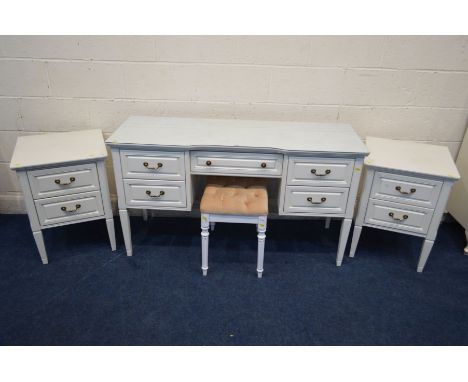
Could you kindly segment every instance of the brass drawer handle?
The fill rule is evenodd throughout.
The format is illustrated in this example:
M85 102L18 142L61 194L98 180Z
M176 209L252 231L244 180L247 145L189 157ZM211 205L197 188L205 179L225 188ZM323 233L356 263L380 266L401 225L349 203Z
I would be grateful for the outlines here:
M402 217L396 217L393 212L389 212L389 214L388 215L394 219L392 220L402 221L408 219L408 215L405 215L407 214L400 216Z
M209 160L207 160L206 163L207 166L211 166L212 162Z
M321 173L317 173L317 170L316 169L312 169L311 172L313 174L316 176L325 176L330 174L331 172L331 170L330 169L326 169L325 172Z
M61 179L55 179L54 182L59 185L68 185L72 183L76 180L75 177L70 177L68 182L62 182Z
M76 212L79 208L80 210L81 206L80 204L76 204L75 207L76 208L69 209L65 206L61 207L61 210L65 212Z
M160 191L158 195L152 195L152 192L149 190L147 190L146 193L148 196L153 197L160 197L164 195L165 195L165 192L164 191Z
M401 186L396 186L395 189L396 190L400 192L402 194L413 194L417 191L416 190L415 188L411 188L409 192L407 191L403 191L401 188Z
M266 168L267 166L268 165L264 162L262 162L261 165L262 168Z
M143 165L145 167L148 169L152 169L157 170L163 167L163 163L157 163L157 165L155 166L150 166L148 162L144 162Z
M312 197L308 197L307 200L309 202L312 204L321 204L325 202L327 200L326 197L323 197L319 200L321 201L314 201Z

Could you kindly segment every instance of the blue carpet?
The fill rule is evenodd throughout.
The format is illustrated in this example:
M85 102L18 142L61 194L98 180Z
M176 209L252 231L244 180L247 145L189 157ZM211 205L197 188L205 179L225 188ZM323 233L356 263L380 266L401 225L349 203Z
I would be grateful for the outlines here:
M334 266L340 225L336 220L327 231L322 221L270 221L267 233L264 279L256 279L256 234L253 225L218 224L210 239L210 270L207 278L201 277L199 219L154 218L145 223L139 218L132 218L134 257L126 257L118 218L116 224L118 247L116 252L110 252L104 220L46 230L45 237L50 265L42 266L25 215L0 215L0 344L5 345L468 345L468 257L463 255L464 231L457 223L443 223L424 273L415 272L421 242L419 238L364 228L355 259L346 258L341 268Z

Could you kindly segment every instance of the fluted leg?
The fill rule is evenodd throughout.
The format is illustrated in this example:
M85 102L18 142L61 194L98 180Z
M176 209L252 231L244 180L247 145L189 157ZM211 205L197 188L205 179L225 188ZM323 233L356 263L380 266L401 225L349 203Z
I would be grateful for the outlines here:
M201 230L202 252L202 265L201 269L202 269L203 276L207 276L208 266L208 259L209 237L209 226L210 228L209 215L207 214L202 214L201 217L201 226L202 232Z
M208 228L202 228L201 236L202 238L202 266L201 268L203 273L203 277L207 275L208 267L208 257L209 237L209 232Z
M258 234L257 233L258 243L257 268L257 274L258 278L262 278L262 276L264 268L264 253L266 234L265 235L266 229L266 216L265 218L261 220L257 226Z

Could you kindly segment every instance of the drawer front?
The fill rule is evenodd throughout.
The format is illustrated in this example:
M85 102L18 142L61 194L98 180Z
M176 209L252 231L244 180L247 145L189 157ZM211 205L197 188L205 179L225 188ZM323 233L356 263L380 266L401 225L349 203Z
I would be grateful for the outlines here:
M92 162L91 164L68 166L28 171L28 177L34 199L38 199L78 193L99 190L99 183L96 165Z
M123 173L123 178L148 179L185 180L185 166L184 153L180 152L139 151L135 150L121 150L120 152L122 169Z
M421 234L426 234L428 230L434 210L425 208L401 204L392 202L370 199L368 205L366 213L365 222L369 224Z
M288 185L330 186L337 187L349 187L351 182L354 165L354 160L331 158L317 158L295 157L289 157L287 180Z
M191 169L193 173L216 174L236 174L246 176L281 176L282 172L282 166L283 156L279 154L258 154L222 152L191 152Z
M185 182L181 181L134 180L128 180L124 180L126 200L127 206L139 206L165 209L178 208L185 208L187 204L186 199L186 195Z
M100 191L81 193L77 195L63 196L37 200L35 202L37 212L39 217L40 223L43 226L68 222L98 217L104 214L101 196Z
M424 179L383 172L376 172L374 178L371 193L371 198L374 198L404 203L429 208L435 208L442 186L442 181Z
M287 213L310 213L311 215L334 214L343 214L345 213L348 196L348 188L320 187L292 186L287 186L285 196L284 211Z

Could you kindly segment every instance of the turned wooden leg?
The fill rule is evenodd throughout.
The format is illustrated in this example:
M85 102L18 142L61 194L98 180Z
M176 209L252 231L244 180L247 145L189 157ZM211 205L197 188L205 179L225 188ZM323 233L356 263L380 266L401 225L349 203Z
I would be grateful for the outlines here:
M209 225L210 227L209 219L209 215L207 214L202 214L201 217L201 226L202 232L201 230L202 252L202 264L201 268L202 270L203 276L207 276L208 266L208 260L209 238Z
M33 232L33 236L34 238L43 264L48 264L48 259L45 247L42 231L40 230L38 231Z
M266 234L265 235L266 229L266 216L265 218L261 220L257 226L258 234L257 233L258 243L257 266L257 274L258 278L262 278L262 276L264 268L264 253Z
M349 234L352 222L352 220L350 219L343 219L342 225L341 226L339 242L336 263L337 266L341 266Z
M429 240L425 240L422 247L421 251L417 268L417 272L422 272L426 263L434 243L434 241Z
M362 226L355 226L354 228L351 245L349 257L354 257L355 253L360 237L362 230Z
M112 251L115 251L116 249L116 240L115 233L114 222L113 218L109 219L106 219L106 224L107 228Z
M127 253L127 256L132 256L132 247L131 236L130 221L128 213L129 212L125 209L121 210L119 210L119 212L124 240Z

